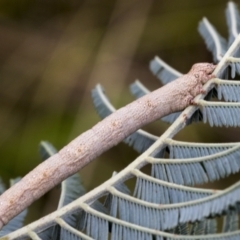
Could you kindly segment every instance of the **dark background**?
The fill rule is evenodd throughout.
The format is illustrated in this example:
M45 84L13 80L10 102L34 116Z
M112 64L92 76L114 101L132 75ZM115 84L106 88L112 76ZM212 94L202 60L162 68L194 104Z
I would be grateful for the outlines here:
M161 1L157 0L139 1L108 0L68 1L24 0L20 1L2 0L0 4L0 124L1 128L0 137L0 174L7 185L8 179L24 175L41 162L38 152L38 145L41 140L51 141L59 150L72 139L98 122L99 118L93 107L90 91L98 83L102 84L115 107L118 108L128 103L134 99L128 91L129 84L138 79L151 90L159 87L160 83L149 71L149 62L156 54L176 69L185 74L195 62L212 62L212 58L197 30L198 23L205 15L223 36L227 38L227 30L225 18L225 9L227 1L219 0L179 0ZM138 156L133 150L123 144L119 144L80 171L85 186L88 191L110 178L113 171L120 171ZM177 135L176 139L198 142L220 142L239 141L239 129L223 128L211 128L205 124L195 124L186 128ZM32 206L29 221L49 212L56 208L58 191L54 190ZM168 125L159 121L144 128L159 136L167 129ZM223 188L230 184L225 180L214 187Z

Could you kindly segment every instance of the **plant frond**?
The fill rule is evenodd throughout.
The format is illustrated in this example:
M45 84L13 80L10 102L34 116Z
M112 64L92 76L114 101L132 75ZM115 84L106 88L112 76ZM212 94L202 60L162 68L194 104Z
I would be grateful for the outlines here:
M181 76L182 76L182 73L181 73L170 66L165 62L157 56L151 61L150 62L150 69L155 76L160 80L161 80L162 84L164 85L172 81Z
M169 158L172 159L178 158L177 159L191 158L207 156L213 154L224 151L233 147L239 144L240 143L196 143L180 141L175 140L168 138L164 140L164 142L169 150Z
M39 152L42 159L43 160L45 160L56 153L57 153L57 151L51 143L47 141L41 141L39 147Z
M116 189L112 187L108 188L109 191L115 198L122 199L122 203L120 204L114 200L118 210L121 204L121 212L123 209L125 214L122 217L131 219L131 221L138 221L142 223L147 222L147 225L141 226L126 220L122 220L120 216L120 210L118 218L110 216L96 210L87 204L76 201L77 206L81 208L84 212L83 214L79 211L84 222L82 232L72 227L63 220L60 212L54 219L55 223L60 226L61 238L59 239L102 239L107 240L109 232L112 239L141 239L142 235L146 239L183 239L206 239L205 235L188 236L184 235L178 235L160 231L155 228L147 227L148 225L153 226L160 226L164 228L168 226L171 226L178 222L177 226L182 225L183 231L187 232L186 227L183 222L195 221L202 221L206 214L213 216L227 210L229 206L234 205L234 202L237 201L240 189L240 182L222 192L215 194L210 197L205 198L195 201L185 203L165 205L151 204L134 198L120 192ZM208 235L208 239L237 239L240 235L240 231L228 232L230 233ZM202 219L198 219L199 213L201 213ZM29 226L30 229L34 230L33 226ZM39 226L34 222L34 227ZM211 226L214 223L207 223Z
M162 118L160 119L163 121L170 124L174 122L180 115L182 112L174 112L176 113L172 113L166 116L165 116Z
M135 81L135 82L130 85L130 87L129 87L132 94L133 96L134 94L135 98L139 98L142 97L147 94L151 92L138 80Z
M229 36L228 43L229 47L238 35L240 32L240 17L239 12L237 6L234 2L230 1L231 2L228 2L226 10L226 17L228 28Z
M208 49L212 52L213 56L214 62L219 62L225 53L227 49L227 43L225 39L221 36L205 17L204 17L202 21L200 21L198 29L206 44Z
M104 88L99 84L97 84L93 90L92 89L91 94L94 106L98 114L102 119L106 117L116 111L117 110L113 107L105 93Z
M61 187L61 193L58 206L58 209L64 206L65 206L71 202L84 195L86 192L85 188L84 188L79 174L74 174L62 182Z
M153 240L151 239L162 240L174 240L172 239L181 240L197 240L203 239L216 240L220 240L224 239L229 240L238 240L240 235L240 231L236 231L228 233L222 234L212 234L207 236L205 235L196 235L194 236L180 235L159 231L157 229L153 229L144 227L128 222L108 216L103 216L103 214L97 212L90 208L87 208L86 228L88 228L88 224L90 225L89 228L92 228L92 221L95 225L99 225L94 229L102 230L98 226L102 224L101 218L105 218L108 219L108 222L111 222L111 240L120 239L146 239ZM156 222L158 218L154 218L149 222ZM99 233L94 233L94 234L99 236ZM148 217L146 214L143 218ZM165 216L167 215L167 211ZM98 238L101 240L103 239ZM108 238L104 239L105 240Z
M218 95L217 96L220 101L223 97L223 99L228 102L240 102L240 93L239 95L240 89L240 83L239 81L223 80L217 79L213 82L215 82L217 87L217 91Z
M133 147L134 150L140 153L141 153L147 150L157 139L157 137L156 136L141 129L138 130L124 139L123 142L127 144L131 147Z
M80 197L86 193L86 191L83 186L79 174L74 174L62 182L61 187L61 194L58 206L58 208L60 208L66 205L71 202Z
M111 209L110 214L112 216L128 222L153 229L162 230L170 229L177 226L179 223L183 223L197 221L201 221L205 217L221 214L226 210L227 211L230 206L235 204L239 199L238 197L240 193L240 181L231 187L225 190L207 197L187 202L174 204L164 205L155 204L140 200L136 198L126 195L111 187L107 190L113 195L114 208ZM155 222L150 220L155 219Z
M48 228L37 233L38 232L33 232L36 233L39 237L40 239L49 240L54 240L58 238L59 237L60 229L58 225L54 225L50 227L48 227ZM29 231L28 229L27 233L30 237L31 235L31 231L29 235Z
M128 187L124 184L124 182L120 183L119 183L114 187L119 191L128 195L130 195L130 191L131 192ZM107 194L103 205L106 209L108 209L109 212L112 204L112 196L111 194ZM113 175L114 176L118 173L116 172L114 172Z
M204 100L200 100L196 102L202 108L203 120L204 123L208 122L210 126L214 126L221 127L223 126L228 127L236 127L240 126L240 103L217 102L209 102Z
M65 240L63 239L72 240L90 240L94 239L90 237L79 231L72 227L62 219L60 218L56 218L56 222L58 223L61 228L60 235L60 239ZM105 239L107 239L106 237Z
M124 184L124 182L123 182L116 184L115 187L117 190L125 194L130 195L131 191L130 190L127 186L128 185ZM114 176L118 173L116 172L114 172L113 175Z
M231 77L234 78L235 78L237 72L237 74L240 74L240 58L232 57L228 57L230 58L227 58L226 64L228 64L231 68Z
M137 227L136 229L136 225L130 224L126 224L125 222L112 218L108 215L108 223L110 219L114 221L111 222L111 240L120 239L152 239L152 235L150 231L145 228ZM95 239L104 240L109 238L102 238L102 233L101 235L102 227L103 223L106 231L108 226L105 221L100 220L103 219L98 215L100 214L95 215L96 212L90 209L91 213L87 212L86 223L86 230L87 234L88 234ZM159 238L155 238L158 239L164 239L161 237ZM142 229L146 231L141 231Z
M181 159L176 159L172 160L166 159L161 159L150 157L145 158L147 161L152 164L152 170L151 174L152 176L162 180L183 185L189 185L205 183L204 182L217 180L225 177L233 173L239 172L240 166L240 145L236 145L230 149L208 156L201 157L197 158Z
M194 200L201 198L203 198L218 192L218 190L203 189L191 187L188 187L176 184L171 183L154 178L143 173L136 169L131 172L137 177L137 181L135 187L134 193L133 195L137 198L148 202L162 204L178 203L183 202Z

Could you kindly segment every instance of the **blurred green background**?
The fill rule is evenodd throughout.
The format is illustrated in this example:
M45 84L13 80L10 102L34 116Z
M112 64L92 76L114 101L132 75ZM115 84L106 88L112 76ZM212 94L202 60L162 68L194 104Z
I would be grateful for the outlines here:
M198 24L202 17L206 16L222 35L227 37L227 30L225 18L225 9L227 1L219 0L178 0L162 1L156 0L138 1L108 0L98 1L94 0L82 1L71 0L67 1L1 0L0 5L0 122L1 126L0 143L1 164L0 173L5 183L11 178L24 175L41 162L38 152L38 145L41 140L48 140L59 149L81 133L90 128L99 121L91 100L91 90L97 83L101 83L114 106L118 108L128 103L134 99L128 91L129 84L138 79L151 90L158 88L161 84L149 71L149 62L156 54L176 69L185 74L195 62L212 62L212 58L197 30ZM124 144L119 144L80 171L84 185L88 191L92 189L111 177L113 171L119 171L133 161L138 154ZM186 128L176 136L176 139L205 142L220 142L239 141L238 129L211 128L203 124L195 124ZM54 190L38 201L31 208L32 212L29 221L56 209L58 190ZM159 121L144 128L159 136L167 129L168 125ZM222 188L229 184L225 181L218 184L217 188Z

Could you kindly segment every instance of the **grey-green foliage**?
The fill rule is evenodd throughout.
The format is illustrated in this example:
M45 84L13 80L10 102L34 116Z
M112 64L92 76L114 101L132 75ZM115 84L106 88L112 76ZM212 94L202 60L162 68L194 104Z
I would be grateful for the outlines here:
M2 239L19 239L17 237L35 239L158 239L240 239L239 221L240 181L225 190L200 189L191 185L217 180L223 178L240 170L240 143L216 143L209 144L184 142L173 140L174 135L186 126L178 119L182 118L182 113L174 113L161 120L172 123L171 127L159 138L140 129L128 137L123 141L142 154L127 167L97 188L81 197L83 190L77 174L62 182L62 193L60 199L59 209L46 217L43 221L38 221L9 234ZM196 98L197 106L192 106L183 111L188 117L187 125L197 121L203 121L213 126L231 126L238 127L240 123L240 108L239 81L222 80L230 75L233 79L240 71L239 47L240 43L240 17L236 6L233 2L229 2L227 7L226 14L229 33L229 39L225 41L205 17L199 24L199 30L206 43L208 49L212 52L214 61L218 64L217 77L206 84L205 88L208 93L205 99ZM150 63L151 72L165 84L179 77L181 73L171 67L157 56ZM99 84L92 92L93 102L99 114L103 119L115 110ZM131 87L131 91L137 99L150 91L137 80ZM42 143L41 147L44 159L56 150L48 143ZM136 182L133 193L127 188L125 183L129 178L134 178ZM146 165L151 165L151 175L142 172L142 168ZM210 101L213 96L219 98L218 102ZM223 223L220 227L218 217L223 218Z

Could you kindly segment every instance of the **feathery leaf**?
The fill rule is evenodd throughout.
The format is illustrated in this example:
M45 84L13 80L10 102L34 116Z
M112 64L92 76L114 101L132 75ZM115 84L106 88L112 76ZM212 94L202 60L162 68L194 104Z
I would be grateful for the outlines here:
M200 100L196 103L202 108L203 120L204 123L208 122L210 126L215 126L220 127L224 126L229 127L235 127L240 126L240 103L235 103L215 102L209 102L204 100Z
M233 147L239 144L240 143L196 143L179 141L168 138L164 141L166 145L167 143L167 147L169 150L169 158L173 159L177 158L178 159L191 158L207 156L213 154L224 151Z
M230 1L231 2L228 2L226 10L226 16L228 28L229 35L228 44L230 46L240 32L240 17L239 12L235 3Z
M180 223L185 223L191 221L199 221L206 217L212 215L221 214L225 210L227 210L230 206L235 204L239 200L240 188L240 181L231 187L225 190L210 196L198 200L175 204L166 205L162 205L146 202L124 194L112 187L108 189L113 196L113 200L115 206L117 206L114 211L111 211L111 216L120 218L122 220L139 225L145 227L153 229L162 230L169 229L175 227ZM117 214L119 211L119 216Z
M152 176L162 180L183 185L187 185L200 184L208 181L213 181L228 176L229 174L238 172L240 169L240 145L236 145L236 146L221 152L207 156L197 158L179 159L170 160L168 159L159 159L151 157L146 158L147 161L152 164L152 170L151 174Z
M157 56L150 62L150 69L152 72L163 84L164 85L172 81L181 76L182 76L182 73L179 72L170 66Z
M217 86L218 98L220 101L222 98L226 101L231 102L240 102L240 83L239 81L235 81L225 80L215 79L217 80L213 82L215 82Z
M137 181L135 186L134 195L137 198L148 202L162 204L166 204L184 202L194 200L208 196L216 193L219 191L215 190L194 188L171 183L154 178L143 173L136 169L131 172L137 177Z
M225 53L227 48L227 44L226 40L222 37L220 35L216 30L205 17L204 17L202 21L199 24L199 25L198 29L201 35L204 39L208 49L212 52L214 60L214 62L216 62L220 61L222 57Z

